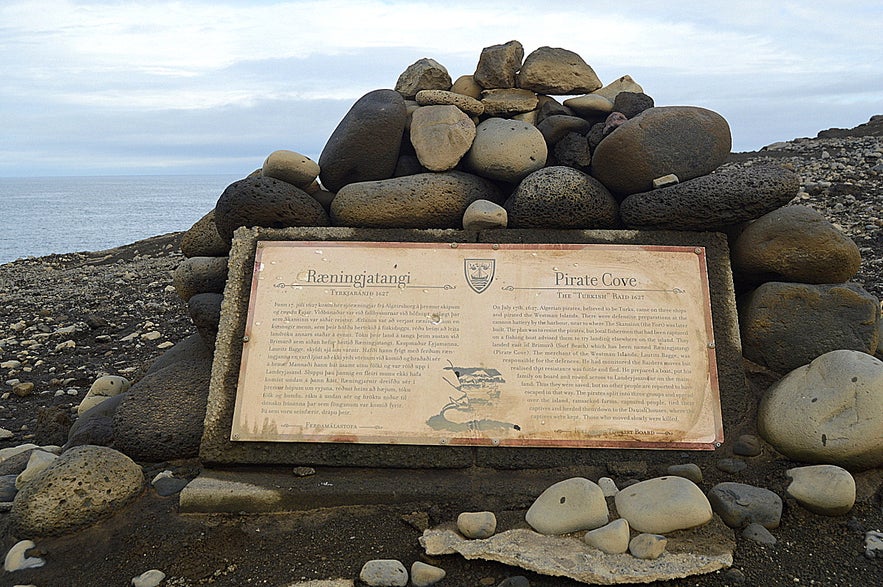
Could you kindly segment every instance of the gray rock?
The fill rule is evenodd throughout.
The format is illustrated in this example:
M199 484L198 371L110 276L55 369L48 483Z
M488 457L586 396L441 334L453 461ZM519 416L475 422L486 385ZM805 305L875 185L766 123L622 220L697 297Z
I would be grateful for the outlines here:
M214 219L214 210L211 210L182 235L181 250L185 257L223 257L228 255L230 244L222 239L218 232Z
M629 119L634 117L648 109L654 107L654 103L653 98L642 92L636 92L622 91L617 94L613 102L613 111L622 113Z
M751 457L760 455L762 452L762 441L757 436L749 434L744 435L740 435L733 445L732 450L735 455L746 456Z
M338 125L327 142L319 158L320 177L323 187L335 193L348 183L380 180L392 177L398 159L402 136L406 124L407 112L402 95L392 90L375 90L365 95L356 102Z
M779 372L787 372L799 367L828 352L843 349L872 354L878 346L877 327L880 311L878 300L856 284L819 285L777 282L766 282L739 300L739 320L744 357Z
M570 167L585 172L589 172L591 161L591 151L589 145L588 138L580 134L571 132L566 135L553 146L552 155L557 164Z
M883 532L877 531L870 531L865 533L865 556L868 558L874 558L883 557Z
M452 80L446 68L432 58L423 58L408 66L399 77L394 89L406 99L414 99L421 90L449 90L452 85Z
M431 171L447 171L453 169L470 148L476 134L476 127L470 117L459 108L453 105L434 105L419 107L413 114L410 131L410 139L421 165Z
M113 417L119 405L126 397L126 392L107 399L91 408L80 415L70 428L67 441L64 447L65 451L77 446L89 445L104 446L113 446L114 441L113 424Z
M0 504L7 504L12 502L18 490L16 486L16 480L18 476L17 474L2 474L0 477Z
M508 215L505 208L493 202L486 200L476 200L469 205L463 215L463 228L466 230L479 230L499 228L506 228L508 224Z
M679 476L698 484L702 482L703 478L702 471L699 466L694 463L688 463L684 464L672 465L667 468L666 473L669 475Z
M723 163L731 149L731 137L729 127L725 119L715 112L699 107L672 106L651 108L624 123L602 141L593 152L593 175L614 193L626 195L651 190L653 179L671 173L676 174L683 182L709 173Z
M507 117L532 111L537 107L538 99L536 94L528 90L512 88L504 89L490 89L482 92L481 101L484 108L484 115L494 117Z
M320 170L318 164L305 155L289 150L278 150L271 153L264 161L261 172L262 176L284 181L302 189L308 188L318 177Z
M403 564L399 560L385 559L375 559L367 562L363 565L359 577L361 581L372 587L405 587L408 582L408 573Z
M536 127L523 122L498 118L489 118L478 125L474 142L465 159L466 166L479 176L511 183L516 183L531 173L545 166L548 150L542 134Z
M799 188L799 177L791 171L773 163L748 167L733 167L686 181L679 174L680 182L674 185L630 195L622 201L620 211L624 225L638 229L660 229L702 231L716 231L757 218L788 203L796 195ZM649 190L655 178L650 178Z
M726 482L715 485L708 493L708 498L714 512L731 528L742 528L753 523L759 524L766 528L771 529L777 528L780 524L782 509L782 500L778 495L770 490L740 483Z
M829 284L846 282L858 272L861 262L861 255L855 242L830 223L820 212L805 206L787 206L770 212L748 225L736 239L731 256L734 270L741 280L756 283L764 281L780 281L819 284Z
M533 51L526 57L516 77L516 83L518 87L549 95L571 95L591 92L602 87L601 82L592 68L577 54L569 50L544 46Z
M665 551L668 540L664 536L656 534L642 533L631 540L629 544L629 551L634 557L644 560L654 560L660 557Z
M288 183L271 178L261 177L250 177L230 184L221 195L215 207L214 218L219 235L228 243L232 240L233 232L241 226L279 228L299 226L325 226L329 224L327 215L318 202L302 190Z
M617 510L620 516L628 521L631 528L639 532L655 534L663 534L678 530L692 528L709 522L712 518L712 509L708 500L700 488L690 481L681 477L668 476L655 478L632 485L620 491L614 498Z
M851 469L860 470L883 466L883 391L883 362L862 352L840 350L824 354L807 365L794 370L769 388L760 403L757 420L760 433L776 450L796 461L834 464Z
M591 124L584 119L576 116L558 115L546 116L536 127L542 133L547 144L551 148L569 133L573 132L584 135L588 133L591 128Z
M147 374L153 373L180 361L197 360L201 360L211 362L213 353L212 349L206 345L199 335L193 334L180 341L161 355L148 367Z
M775 545L777 542L776 538L771 534L767 528L760 524L756 523L750 523L742 530L741 535L746 538L760 544L767 545Z
M499 583L496 587L530 587L530 582L526 577L519 575L515 576L509 577Z
M590 176L575 169L563 166L552 166L543 168L527 176L518 186L504 205L508 213L509 226L513 228L549 228L558 229L581 228L613 228L617 222L617 202L610 192L599 182Z
M223 299L223 295L219 293L200 293L191 297L188 303L188 308L189 314L199 335L209 348L214 348L215 341L217 335L221 312L221 306Z
M469 116L481 116L484 112L484 106L478 98L481 94L481 88L478 86L478 92L475 97L452 91L438 90L421 90L416 96L416 101L420 106L439 105L453 105Z
M40 535L63 534L92 524L99 520L112 515L138 495L143 490L144 480L141 468L124 454L106 447L92 446L80 446L67 451L49 467L24 486L16 495L11 512L11 520L18 533L29 536Z
M715 465L718 470L732 474L738 474L747 468L747 464L743 460L732 458L723 458L716 461Z
M627 552L629 548L630 529L628 523L625 519L619 518L599 528L589 531L584 535L583 540L589 545L602 551L607 554L621 554Z
M155 462L193 457L197 456L202 435L212 362L202 354L197 352L192 355L146 375L133 386L117 409L113 420L115 447L130 456L141 461Z
M193 296L200 293L223 293L227 278L228 257L191 257L183 260L176 269L173 276L173 284L181 300L187 301Z
M789 469L785 475L792 480L786 489L788 496L794 499L804 507L815 513L830 516L838 516L849 512L854 505L856 497L856 487L854 478L847 470L835 465L814 465Z
M595 529L608 523L609 512L603 492L598 485L587 479L579 477L575 477L554 484L546 489L534 502L527 511L525 519L531 527L542 534L561 534L583 530Z
M414 587L428 587L435 584L444 579L446 572L441 568L418 561L415 561L412 565L410 571L410 578L411 582Z
M482 539L490 537L495 533L497 522L496 517L493 512L487 511L481 512L463 512L458 515L457 522L458 529L466 538L475 539Z
M472 77L475 82L485 89L502 88L512 88L516 86L516 73L520 69L524 55L524 49L520 42L514 40L506 43L483 48L475 71Z
M488 181L474 175L458 171L439 173L425 173L379 181L350 184L339 191L332 204L332 215L335 225L344 226L382 228L460 228L465 211L472 202L482 199L498 202L503 201L498 188Z

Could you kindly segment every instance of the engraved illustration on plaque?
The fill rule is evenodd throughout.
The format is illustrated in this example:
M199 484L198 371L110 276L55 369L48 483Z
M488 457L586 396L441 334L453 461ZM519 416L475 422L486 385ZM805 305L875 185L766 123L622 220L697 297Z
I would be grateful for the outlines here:
M495 266L495 259L464 259L465 276L468 284L472 290L479 294L487 290L494 278Z
M518 425L489 418L485 416L494 412L499 402L501 394L500 385L506 382L502 375L497 369L482 367L457 367L448 359L449 366L443 369L448 372L441 379L457 392L448 396L447 401L438 414L427 419L427 424L435 430L446 430L456 432L472 430L521 430Z

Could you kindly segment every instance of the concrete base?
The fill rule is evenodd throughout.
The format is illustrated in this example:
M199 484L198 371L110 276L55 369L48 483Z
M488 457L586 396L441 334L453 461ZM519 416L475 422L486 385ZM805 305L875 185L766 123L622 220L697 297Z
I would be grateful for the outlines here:
M527 507L550 485L572 476L597 477L606 474L601 467L507 471L474 468L453 470L413 469L317 468L314 475L299 478L289 469L263 467L244 469L206 469L180 492L180 513L261 513L298 511L341 506L413 504L454 502L464 509L475 508L498 510Z

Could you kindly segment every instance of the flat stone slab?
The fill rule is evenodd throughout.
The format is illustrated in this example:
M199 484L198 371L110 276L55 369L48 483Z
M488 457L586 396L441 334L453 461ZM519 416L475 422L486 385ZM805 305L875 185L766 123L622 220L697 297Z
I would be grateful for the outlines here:
M698 529L667 534L668 541L665 553L655 560L642 560L627 554L607 554L586 544L579 535L545 536L528 529L513 529L502 532L487 539L467 540L448 526L426 530L419 541L429 556L459 554L469 560L479 559L499 562L545 575L565 577L588 584L610 585L628 583L645 583L682 578L693 575L709 573L733 565L734 534L716 517L712 522Z

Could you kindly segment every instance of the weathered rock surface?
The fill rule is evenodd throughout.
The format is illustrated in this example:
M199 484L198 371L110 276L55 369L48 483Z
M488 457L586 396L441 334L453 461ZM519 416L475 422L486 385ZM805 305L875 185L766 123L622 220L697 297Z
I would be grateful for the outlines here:
M193 457L197 456L202 434L212 364L210 355L198 346L192 346L189 353L180 355L170 364L147 374L132 387L114 414L114 446L128 455L140 461L154 462Z
M594 71L579 55L566 49L544 46L533 51L525 59L516 77L516 83L518 87L549 95L571 95L581 93L589 93L603 86Z
M635 557L639 559L650 560L658 559L665 551L667 544L667 540L664 536L656 534L642 533L632 539L629 544L629 552Z
M613 111L613 104L612 100L598 94L590 94L571 98L564 101L564 106L573 110L573 112L582 117L589 119L605 118L605 116Z
M259 177L251 177L230 184L221 195L214 210L214 218L218 233L225 242L230 242L236 228L243 226L258 226L276 228L299 226L325 226L329 224L327 214L318 202L302 190L286 182L271 178Z
M617 510L620 516L628 521L631 528L639 532L655 534L665 534L677 530L692 528L709 522L713 516L711 505L702 490L692 482L682 477L668 476L654 478L634 484L620 491L614 498Z
M463 512L458 515L457 522L457 528L466 538L475 539L483 539L492 536L496 530L497 521L494 513L489 511L481 512Z
M408 67L399 77L394 89L406 99L413 99L422 90L449 90L453 82L446 68L432 58L422 58Z
M787 372L803 365L828 352L841 349L855 350L873 354L877 347L877 321L880 315L879 301L856 284L823 285L777 282L766 282L739 300L739 313L743 355L750 360L779 372Z
M710 173L724 162L731 149L731 138L729 126L724 118L715 112L700 107L671 106L651 108L618 126L616 130L601 141L593 153L593 175L614 193L625 195L651 190L653 179L672 173L684 181Z
M302 189L308 188L318 177L320 170L318 164L305 155L289 150L277 150L268 155L262 166L262 176L273 178L284 181Z
M731 257L734 271L743 279L756 283L764 281L786 281L819 284L829 284L847 282L858 272L861 262L861 255L854 241L829 222L822 214L807 206L788 206L771 211L747 226L735 241Z
M117 408L126 397L126 393L122 393L105 400L94 406L80 415L70 428L64 449L67 450L76 446L90 445L103 446L113 446L114 439L113 426L113 418Z
M628 551L630 534L628 522L624 518L619 518L601 527L590 531L585 534L583 539L588 545L598 549L607 554L620 554Z
M80 446L67 451L50 466L24 486L16 495L11 512L12 522L19 534L25 536L36 536L66 533L91 524L114 513L137 496L143 490L144 480L141 468L127 456L110 448L94 446Z
M428 555L433 556L458 553L468 560L478 559L495 561L554 577L566 577L589 584L610 585L628 583L649 583L711 572L731 565L735 544L732 531L719 522L714 521L698 529L688 532L678 532L668 535L667 554L653 562L622 554L608 555L573 536L546 536L527 529L516 529L504 531L484 540L467 540L451 529L443 528L426 530L420 540Z
M642 92L632 92L624 91L617 94L614 100L613 107L613 111L624 114L628 118L632 118L644 111L655 106L653 98Z
M509 226L515 228L547 228L558 229L581 228L611 228L616 226L618 206L615 198L599 181L580 171L566 166L555 166L542 168L524 178L504 205L508 214Z
M415 561L412 565L410 571L410 579L414 587L428 587L441 581L446 575L445 570L439 567L427 564L420 561Z
M533 529L542 534L561 534L583 530L591 530L607 524L609 513L603 492L597 484L585 478L575 477L554 484L546 489L534 502L528 510L525 517L527 522Z
M420 106L439 105L451 105L455 106L469 116L479 116L484 113L484 106L479 99L466 95L452 91L438 90L422 90L416 94L416 101ZM480 97L480 87L478 95Z
M527 90L512 88L507 88L503 89L490 89L482 92L481 101L484 108L484 114L488 116L497 117L505 117L533 111L536 107L538 103L537 95L533 92Z
M177 293L185 302L198 293L223 293L227 278L227 257L190 257L181 262L173 276L173 284Z
M218 232L214 219L214 210L211 210L182 235L181 251L185 257L223 257L227 255L231 245L223 240Z
M792 479L786 490L787 494L803 506L817 514L833 516L843 515L851 510L855 504L856 494L856 487L854 478L847 470L835 465L815 465L788 469L786 476Z
M531 173L540 169L545 165L548 151L544 137L537 128L524 122L499 118L489 118L478 125L472 147L464 158L467 167L476 174L487 178L512 183L516 183Z
M793 460L811 463L828 463L855 470L863 470L883 465L883 386L883 362L865 353L845 350L839 350L824 354L803 367L797 368L767 390L758 408L758 427L762 436L777 450Z
M131 383L125 377L108 375L97 378L93 383L86 395L77 407L77 414L81 415L88 410L105 400L118 394L126 392L131 387Z
M731 528L743 528L752 523L757 523L768 529L773 529L778 527L780 523L783 504L781 498L775 493L767 489L741 483L729 482L716 484L709 492L708 498L714 512Z
M442 173L426 173L379 181L350 184L339 191L332 204L332 215L335 225L344 226L386 228L460 228L464 212L472 202L482 199L498 202L503 201L498 188L488 181L477 176L459 171L451 171Z
M335 193L348 183L380 180L392 177L397 162L407 115L404 99L400 93L392 90L375 90L360 98L343 118L329 138L319 158L320 177L323 187Z
M219 293L202 293L192 296L188 301L188 310L190 317L200 336L209 348L214 348L215 342L217 336L221 312L221 306L223 299L223 295Z
M370 586L375 587L405 587L408 582L408 573L404 566L400 561L392 559L377 559L366 562L363 566L359 575L360 580Z
M634 229L657 229L703 231L716 231L754 219L785 205L795 197L799 188L799 175L776 164L768 164L749 167L733 167L666 187L633 194L623 199L620 209L623 224Z
M612 104L620 92L643 93L643 88L629 75L625 75L611 82L594 92L593 95L601 96L608 99Z
M493 202L486 200L476 200L469 205L463 215L463 228L466 230L480 230L498 228L506 228L508 224L508 215L505 208Z
M584 119L576 116L560 115L545 116L542 121L537 124L537 128L543 135L548 146L551 147L555 145L569 133L573 132L584 135L590 131L591 124Z
M476 127L470 117L455 105L434 105L420 107L413 113L410 131L410 139L421 165L431 171L447 171L453 169L471 147L476 134Z
M516 86L516 73L521 66L524 55L524 49L520 42L514 40L506 43L487 47L482 49L476 69L472 77L475 82L485 89L504 88L512 88Z

